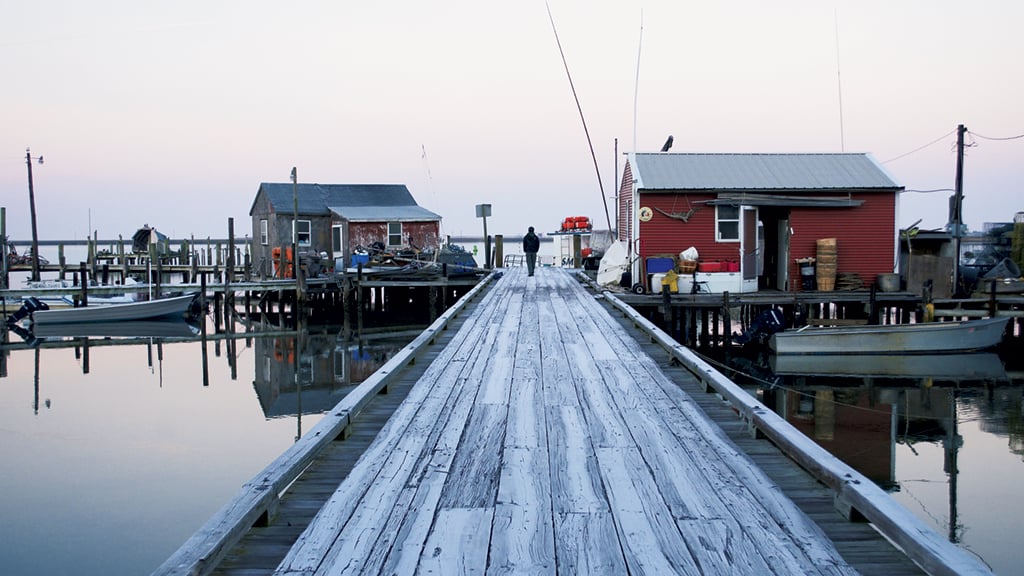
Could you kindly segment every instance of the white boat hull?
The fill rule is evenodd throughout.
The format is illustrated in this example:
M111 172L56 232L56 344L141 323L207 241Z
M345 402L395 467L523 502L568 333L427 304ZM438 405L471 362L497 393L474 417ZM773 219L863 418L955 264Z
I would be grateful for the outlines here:
M999 317L958 322L937 322L912 324L851 326L834 328L807 328L796 330L789 330L772 335L768 346L777 354L931 354L947 352L967 352L994 347L1001 342L1009 317Z
M198 294L188 294L182 296L122 304L116 304L35 311L32 315L33 325L113 322L166 319L181 319L193 316L193 305Z

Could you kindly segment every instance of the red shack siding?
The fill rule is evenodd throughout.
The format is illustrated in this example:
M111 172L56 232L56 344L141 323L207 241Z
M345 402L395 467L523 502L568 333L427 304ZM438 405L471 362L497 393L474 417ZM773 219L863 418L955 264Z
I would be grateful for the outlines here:
M402 245L406 247L414 246L420 249L436 249L439 245L439 224L435 222L402 222ZM388 234L388 222L357 222L349 224L348 237L350 250L356 246L368 247L374 242L381 242L387 246Z
M640 207L650 207L653 211L653 216L649 222L640 222L640 256L645 259L653 255L671 254L676 255L692 246L696 247L700 260L739 260L740 242L715 242L715 208L702 202L716 198L717 194L679 193L660 194L647 193L640 196ZM692 208L696 209L687 222L666 216L657 209L670 213L688 212Z
M837 273L857 273L866 287L874 283L877 275L893 272L896 244L895 193L861 193L851 195L854 200L863 200L863 205L853 208L792 208L790 214L790 226L793 231L790 241L790 251L789 274L791 279L799 279L799 271L794 259L816 256L818 238L837 238ZM799 287L800 282L790 282L791 286Z
M863 205L853 208L814 208L794 207L790 209L790 223L793 233L790 244L789 278L791 288L798 291L800 274L794 259L816 255L818 238L837 238L837 272L842 273L857 273L866 287L874 283L877 275L892 272L896 245L895 193L856 193L851 198L863 201ZM641 193L637 209L646 206L654 210L651 221L639 223L640 246L638 251L643 263L649 256L670 254L675 255L692 246L696 248L701 260L739 261L740 242L715 242L715 208L702 202L716 198L718 194L700 193ZM696 210L686 223L666 216L656 209L671 213L686 212L692 208Z

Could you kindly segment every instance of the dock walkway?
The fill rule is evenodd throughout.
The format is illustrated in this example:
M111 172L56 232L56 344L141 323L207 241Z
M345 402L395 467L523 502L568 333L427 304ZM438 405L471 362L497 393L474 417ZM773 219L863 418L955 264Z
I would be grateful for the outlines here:
M379 434L278 566L276 574L417 573L464 573L851 574L856 573L821 530L750 458L743 454L688 396L574 278L562 270L542 268L529 279L523 269L508 269L470 313L462 327L426 370Z

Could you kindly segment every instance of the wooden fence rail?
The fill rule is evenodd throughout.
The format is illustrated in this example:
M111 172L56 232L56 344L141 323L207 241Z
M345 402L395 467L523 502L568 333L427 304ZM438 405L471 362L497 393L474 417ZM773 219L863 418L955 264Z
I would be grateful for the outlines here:
M444 313L415 339L373 374L348 394L306 434L263 470L243 486L240 492L218 512L152 574L157 575L185 575L196 576L211 573L228 550L255 524L263 518L272 518L281 494L309 465L326 445L345 434L350 422L391 380L403 367L413 362L427 346L432 344L437 334L447 329L448 325L468 304L479 296L494 277L492 273Z
M948 541L894 500L872 481L827 451L726 377L688 348L680 344L610 292L604 292L605 299L666 350L676 360L696 376L708 390L713 390L731 403L753 433L761 433L773 442L786 454L835 492L837 507L851 513L855 511L872 523L880 532L896 544L916 563L933 576L991 575L992 571L974 557ZM591 282L585 275L579 274L584 281Z

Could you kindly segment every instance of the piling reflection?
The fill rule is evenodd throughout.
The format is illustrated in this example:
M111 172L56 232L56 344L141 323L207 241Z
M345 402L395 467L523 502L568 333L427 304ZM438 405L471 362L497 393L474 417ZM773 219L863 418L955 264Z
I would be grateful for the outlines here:
M407 344L410 338L388 334L339 341L335 334L311 334L307 332L294 335L256 339L254 345L255 369L254 388L265 417L272 418L291 415L320 413L330 409L355 386L372 374Z
M191 343L198 348L203 387L210 387L210 358L226 360L231 380L237 380L239 358L245 356L244 351L251 350L254 378L252 384L264 417L275 418L322 413L335 405L354 387L371 375L418 334L423 327L405 326L395 329L380 329L363 336L346 328L319 326L311 333L309 328L290 329L264 325L251 325L238 332L234 323L227 323L209 332L205 323L194 324L182 321L111 323L97 325L57 326L40 336L26 330L20 333L18 325L4 331L0 345L0 378L6 377L11 353L17 350L33 350L35 395L34 410L38 411L40 383L46 370L39 358L50 349L72 349L83 375L89 374L91 369L91 351L96 348L125 347L129 356L132 348L143 349L150 372L159 374L162 388L163 362L163 346L175 343ZM301 435L301 421L297 437Z
M922 356L804 355L762 357L758 362L734 362L735 366L747 376L747 381L757 383L756 393L762 401L807 436L865 475L888 489L897 490L894 446L898 443L936 442L952 448L959 446L955 433L957 421L969 409L974 415L969 417L991 423L986 431L1008 435L1012 446L1021 446L1021 416L1014 404L1006 404L1008 398L1020 399L1022 382L1011 379L997 353Z
M1006 535L999 527L1008 519L1024 515L1024 505L1016 495L1024 476L1024 381L1020 368L1007 363L1017 360L1015 354L978 353L935 356L847 356L839 355L733 358L734 379L745 384L762 402L811 439L891 493L901 503L947 537L996 565L1007 552Z

